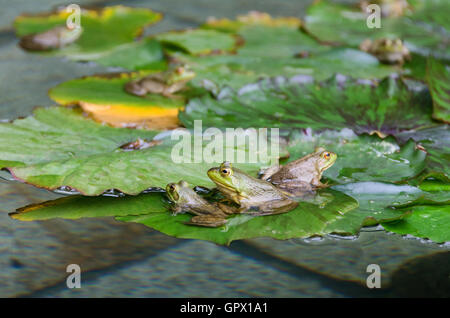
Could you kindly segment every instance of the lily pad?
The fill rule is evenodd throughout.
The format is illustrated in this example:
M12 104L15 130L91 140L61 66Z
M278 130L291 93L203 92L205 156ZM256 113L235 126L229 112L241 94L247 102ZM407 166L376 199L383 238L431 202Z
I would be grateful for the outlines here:
M438 178L444 181L450 182L450 131L447 124L423 129L404 132L396 135L396 138L402 142L406 142L407 140L412 139L424 147L427 153L427 165L426 169L419 180L420 181L428 177Z
M80 23L83 28L83 32L80 38L76 42L57 50L54 50L46 54L53 54L65 56L73 60L88 61L94 61L98 60L102 61L107 65L111 65L111 59L115 57L120 59L119 65L124 62L119 55L123 45L132 43L138 35L140 35L144 27L157 22L162 18L161 14L148 9L140 8L140 9L121 6L112 6L97 10L90 10L82 9L80 19ZM30 15L23 15L16 18L14 24L17 35L21 37L26 35L45 31L59 25L65 25L67 19L72 13L63 10L46 14ZM110 53L118 48L119 52Z
M209 186L213 185L205 173L209 168L226 160L236 162L236 166L250 170L255 177L262 162L277 159L279 154L271 151L271 146L268 141L267 151L244 140L246 131L236 132L235 136L243 136L230 144L225 141L217 145L213 134L208 141L196 138L186 130L177 131L177 135L170 134L162 140L152 140L156 133L152 131L107 127L85 118L79 110L56 107L57 108L38 109L33 117L0 125L0 167L8 168L15 178L31 184L53 190L65 186L87 195L98 195L110 189L115 189L128 194L137 194L150 187L165 187L166 184L183 178L190 183L198 185ZM140 139L143 146L135 148L126 146ZM258 156L252 157L255 152Z
M445 183L434 182L432 189L438 193L428 193L411 202L396 206L397 211L412 211L411 216L405 220L386 224L382 224L384 228L389 231L404 235L411 235L417 237L430 239L438 243L450 241L450 204L449 185ZM432 187L428 187L429 191Z
M369 13L363 12L359 7L328 1L327 0L316 1L309 8L305 19L307 31L323 41L332 42L358 47L361 42L368 38L394 37L401 38L410 51L426 56L432 55L438 58L450 59L450 49L448 44L450 40L450 25L446 15L450 8L450 3L446 0L413 1L411 12L407 12L401 17L381 17L381 28L368 28L366 21Z
M347 78L339 75L324 82L315 82L311 77L299 76L288 79L279 77L271 80L266 80L241 88L238 92L227 90L217 93L218 97L206 96L190 100L184 112L180 113L179 119L187 127L191 127L194 119L202 119L205 125L219 127L265 127L325 129L330 128L339 129L347 127L352 129L359 133L378 131L384 134L392 134L404 130L428 125L432 122L430 118L431 112L431 100L426 88L419 91L409 89L400 79L390 77L385 79L376 86L371 82Z
M183 224L193 216L186 214L171 215L167 208L167 204L162 193L155 193L143 194L133 197L126 196L121 198L101 197L92 198L79 196L69 197L22 208L11 214L13 218L26 221L47 219L56 217L74 219L82 217L95 217L116 215L120 221L141 223L164 233L175 237L208 240L220 244L228 244L234 240L265 236L280 239L285 239L297 237L306 237L326 234L324 230L327 225L345 217L347 212L357 207L358 203L350 197L338 191L327 190L322 194L327 196L327 203L323 205L312 202L300 202L296 209L287 213L277 215L256 217L243 214L230 217L227 224L219 228L208 228Z
M450 124L450 66L445 65L434 59L430 58L427 64L427 79L430 89L431 94L433 99L433 118L443 121Z
M180 31L178 32L174 31L165 33L161 33L155 36L156 39L162 43L182 50L195 55L204 54L231 52L231 51L235 50L237 41L236 37L228 33L219 32L214 30L198 29L191 29L193 30Z
M149 94L144 97L138 97L127 93L124 89L124 85L131 80L139 76L143 76L149 73L123 73L121 74L107 74L103 76L95 76L85 77L68 81L60 84L49 91L49 97L61 105L72 105L77 104L94 117L97 121L104 122L117 127L139 127L153 129L161 129L174 128L179 126L177 117L179 109L185 105L183 95L178 95L179 98L170 98L155 94Z

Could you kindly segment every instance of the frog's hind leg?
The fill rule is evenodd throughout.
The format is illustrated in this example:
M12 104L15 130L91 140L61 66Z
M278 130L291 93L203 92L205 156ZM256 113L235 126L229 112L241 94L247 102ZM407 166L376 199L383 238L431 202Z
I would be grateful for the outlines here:
M284 199L286 200L276 200L268 202L258 207L258 210L255 211L250 208L243 211L241 213L258 216L279 214L288 212L294 209L298 206L298 202L288 199Z
M193 216L189 222L185 222L185 224L190 225L194 225L206 227L211 227L216 228L214 227L219 227L227 223L227 220L224 218L215 216L207 215L203 215L199 216Z

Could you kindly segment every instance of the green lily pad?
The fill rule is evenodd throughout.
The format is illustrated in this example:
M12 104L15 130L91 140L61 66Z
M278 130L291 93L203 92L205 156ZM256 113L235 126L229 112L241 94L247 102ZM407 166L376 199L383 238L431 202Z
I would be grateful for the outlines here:
M161 14L148 9L143 8L139 9L122 6L113 6L111 7L106 7L100 10L88 10L82 9L80 19L80 23L83 28L83 32L80 38L74 43L60 49L52 51L46 54L53 54L65 56L73 60L90 61L94 61L98 60L106 65L112 65L120 66L124 63L122 57L120 56L124 49L123 45L132 44L135 39L142 31L144 27L157 22L162 18ZM17 17L14 24L17 35L21 37L26 35L45 31L59 25L65 25L67 17L71 14L64 10L47 14L31 15L25 15ZM146 57L156 58L155 56L147 53ZM112 59L116 59L116 63L112 63ZM145 54L141 48L140 54Z
M326 204L319 205L313 202L300 202L296 209L287 213L277 215L256 217L243 214L230 217L227 224L219 228L207 228L183 224L193 216L186 214L171 215L167 208L167 204L162 193L141 194L133 197L127 196L119 198L103 197L91 197L73 196L22 208L10 215L14 218L22 221L41 220L55 218L63 218L74 219L82 217L90 217L117 216L120 221L141 223L164 233L175 237L208 240L220 244L228 244L234 240L265 236L280 239L285 239L297 237L306 237L327 234L324 230L327 225L345 217L347 212L357 207L358 203L350 197L338 191L327 190L321 194L327 198Z
M142 70L164 71L167 67L167 63L164 57L162 45L157 41L151 38L147 38L140 41L127 43L117 47L115 49L104 54L95 60L96 63L106 66L115 67L119 67L124 69L133 71Z
M360 182L336 186L332 188L341 191L359 201L359 207L346 214L346 218L329 225L327 228L330 232L343 235L357 235L363 226L373 226L385 222L391 222L400 220L410 216L410 211L397 210L391 207L393 205L398 205L412 202L424 193L419 189L408 185L397 185L375 182Z
M77 190L86 195L98 195L110 189L115 189L128 194L137 194L150 187L165 187L167 183L183 178L190 183L198 185L213 186L205 172L211 167L227 160L237 162L236 167L246 168L256 175L262 161L271 160L272 156L278 159L278 154L270 152L270 143L268 146L267 157L262 157L263 148L258 148L258 156L252 159L250 152L255 153L255 147L247 141L230 144L224 142L220 146L214 147L216 141L199 141L182 131L178 137L171 140L171 135L162 140L150 142L147 146L129 152L122 147L139 139L151 141L156 133L151 131L107 127L85 118L79 110L56 107L57 108L38 109L32 117L0 125L0 167L8 168L15 178L31 184L53 190L65 186ZM223 157L214 152L218 147L223 151ZM185 139L191 149L183 148ZM245 131L236 133L237 136L245 134ZM240 164L241 161L249 162Z
M181 49L192 54L200 54L221 53L233 51L236 47L236 37L228 33L225 33L213 30L197 29L191 29L193 30L180 31L178 32L174 31L165 33L161 33L155 36L156 39L164 44Z
M184 112L181 112L179 118L186 127L191 127L194 119L202 119L205 125L219 127L268 127L325 129L329 128L338 129L348 127L360 133L377 131L386 134L392 134L404 130L428 125L432 122L430 118L431 110L431 100L425 88L419 91L409 89L400 79L390 77L385 79L375 86L369 82L338 76L324 82L314 82L311 77L299 76L291 78L276 78L272 80L267 80L244 87L239 92L227 91L219 92L218 97L206 96L190 100Z
M419 181L420 181L428 177L438 178L444 181L450 182L450 131L447 124L423 129L403 132L395 136L396 138L402 142L406 142L407 140L412 139L422 145L427 150L427 167Z
M446 14L450 9L450 3L446 0L415 1L410 12L406 12L404 16L398 18L392 17L381 17L381 28L369 28L366 23L367 18L369 14L364 12L357 6L353 6L322 0L316 2L308 8L306 19L306 30L322 41L337 42L355 47L358 47L361 42L368 38L394 37L401 38L410 51L425 56L432 55L438 58L450 59L450 51L448 43L450 42L450 24Z
M427 65L427 79L430 89L431 94L433 99L433 118L443 121L450 124L450 67L441 63L435 59L429 58Z
M20 208L9 214L13 218L22 221L26 221L45 220L57 218L70 219L77 219L87 217L99 217L135 215L153 213L160 213L165 210L165 207L161 193L155 192L133 196L113 197L109 196L93 197L89 197L78 195L73 195L58 199L30 205Z
M404 220L385 224L383 222L383 227L389 231L404 235L410 235L422 238L430 239L437 243L441 243L450 241L450 204L449 185L446 183L433 182L433 186L427 186L428 190L433 190L436 192L427 193L413 201L396 206L397 211L412 211L411 216Z

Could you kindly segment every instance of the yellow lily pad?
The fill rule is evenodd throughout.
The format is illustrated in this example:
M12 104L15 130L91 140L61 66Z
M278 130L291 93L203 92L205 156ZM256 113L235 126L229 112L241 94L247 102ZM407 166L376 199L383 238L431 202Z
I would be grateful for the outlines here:
M185 103L185 99L182 95L178 95L174 98L170 98L155 94L150 94L144 97L138 97L128 93L123 89L126 83L134 78L148 74L148 72L138 72L136 73L124 73L109 75L102 75L79 78L62 83L49 91L50 98L62 105L78 105L95 120L109 124L116 127L136 127L150 129L167 129L174 128L179 126L178 117L178 111L184 108Z

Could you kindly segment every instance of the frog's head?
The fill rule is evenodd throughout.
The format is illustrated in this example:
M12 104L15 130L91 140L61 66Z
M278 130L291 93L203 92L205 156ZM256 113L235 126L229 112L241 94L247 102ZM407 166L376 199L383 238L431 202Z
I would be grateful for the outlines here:
M316 166L320 173L321 173L330 167L334 164L337 158L337 156L335 153L325 150L320 151L316 152L316 156L317 160L316 162ZM324 149L320 148L320 150Z
M171 183L167 184L166 189L166 194L170 201L174 203L180 203L186 200L186 194L189 193L189 184L185 181L182 180L177 183Z
M207 173L209 178L221 189L227 191L227 190L232 192L241 193L243 190L245 182L242 182L243 180L241 172L237 169L233 169L230 162L223 162L220 166L209 169Z
M184 81L186 82L189 81L195 77L196 73L192 70L186 65L178 65L173 67L168 78L167 83L168 85L172 85L179 82Z
M376 49L381 52L390 52L394 53L397 52L401 53L405 51L405 47L401 39L395 38L397 39L386 38L382 38L377 41L375 45L376 45Z

